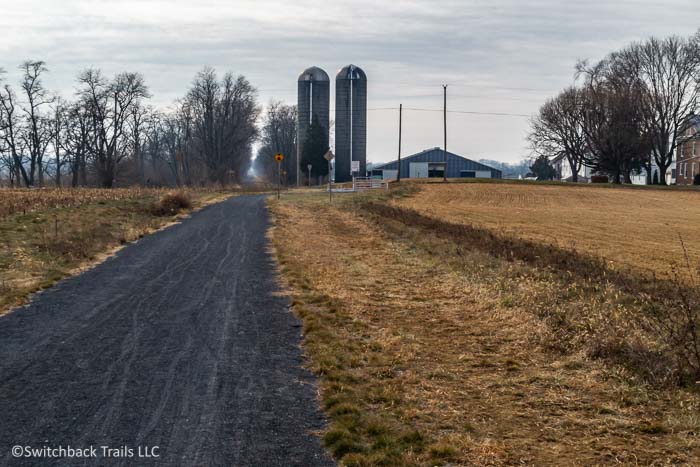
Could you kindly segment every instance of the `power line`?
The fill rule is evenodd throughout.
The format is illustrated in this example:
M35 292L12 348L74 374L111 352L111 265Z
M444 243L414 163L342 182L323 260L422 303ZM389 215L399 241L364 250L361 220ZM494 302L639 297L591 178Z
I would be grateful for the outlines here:
M473 111L453 110L449 110L446 112L451 113L467 114L476 115L503 116L522 117L531 117L531 115L523 114L519 114L500 112L481 112ZM442 112L442 109L433 109L411 108L406 109L408 110L419 111L438 112Z
M532 115L524 114L520 114L501 112L480 112L476 111L454 110L447 110L447 113L452 113L474 115L500 116L519 117L523 117L528 118ZM444 112L444 109L437 109L415 108L403 107L403 110L417 111L434 112ZM370 111L382 111L391 110L396 111L400 108L389 107L384 108L369 108L365 110Z
M447 110L447 113L474 115L495 116L520 117L529 118L533 115L502 112L482 112L476 111L454 110ZM403 107L403 110L427 112L443 112L445 109L437 109L415 108ZM399 111L399 107L378 107L376 108L367 108L366 111ZM333 114L336 109L329 109L329 114ZM265 118L261 115L258 119L259 121Z
M526 98L522 98L502 96L467 94L455 94L451 93L449 97L460 99L473 99L496 100L514 101L531 102L542 102L544 99ZM443 94L413 94L415 95L398 96L401 98L417 99L443 97Z
M536 88L526 87L512 87L488 84L466 83L453 82L448 84L455 87L478 88L484 88L496 90L542 93L550 93L555 91L555 89ZM408 82L395 81L390 84L393 87L434 88L440 84L436 82L432 83L416 81Z

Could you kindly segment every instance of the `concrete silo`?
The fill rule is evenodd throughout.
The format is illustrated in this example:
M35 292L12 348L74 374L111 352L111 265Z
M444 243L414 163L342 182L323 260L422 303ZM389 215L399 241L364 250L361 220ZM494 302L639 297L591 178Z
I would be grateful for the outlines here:
M329 130L330 80L328 74L320 68L315 66L307 69L299 76L298 83L298 102L297 147L296 161L297 179L299 182L299 162L303 151L304 141L307 135L308 129L315 117L325 130L326 138L328 140Z
M335 152L335 182L345 182L352 179L351 161L359 161L359 170L354 175L365 176L366 168L366 138L367 116L367 80L366 75L362 69L353 65L348 65L340 70L336 77L336 89Z

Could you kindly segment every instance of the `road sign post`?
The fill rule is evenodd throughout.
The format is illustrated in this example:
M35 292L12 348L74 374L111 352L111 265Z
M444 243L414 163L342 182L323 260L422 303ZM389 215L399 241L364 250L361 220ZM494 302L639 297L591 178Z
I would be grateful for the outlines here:
M281 181L281 163L284 159L284 157L282 153L276 153L274 157L277 162L278 181L277 186L277 197L278 201L280 199Z
M351 163L351 171L353 183L353 191L355 191L355 179L360 170L360 161L356 160L352 160Z
M332 196L331 175L331 162L334 158L335 157L332 151L329 149L325 155L324 154L324 158L327 160L328 166L328 183L329 199L329 203L332 203Z

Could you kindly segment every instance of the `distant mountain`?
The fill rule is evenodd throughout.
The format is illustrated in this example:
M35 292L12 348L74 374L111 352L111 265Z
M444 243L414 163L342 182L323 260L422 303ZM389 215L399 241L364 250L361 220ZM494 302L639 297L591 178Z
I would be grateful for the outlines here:
M495 160L479 159L478 162L487 165L496 169L501 170L503 178L511 178L518 179L520 176L525 177L530 170L529 167L531 161L523 160L517 163L507 163Z

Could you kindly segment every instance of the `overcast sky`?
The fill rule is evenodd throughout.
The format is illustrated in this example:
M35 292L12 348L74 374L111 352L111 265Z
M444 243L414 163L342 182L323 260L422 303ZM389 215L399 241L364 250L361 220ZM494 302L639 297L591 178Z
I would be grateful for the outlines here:
M368 108L368 136L368 160L378 162L397 157L398 110L382 110L403 103L405 108L442 109L442 83L448 83L448 108L457 111L532 115L544 99L573 82L573 67L579 58L599 59L611 50L652 35L690 35L700 27L700 3L696 0L634 1L476 0L446 1L391 0L200 1L0 0L0 67L7 69L9 82L17 81L17 65L27 59L46 61L50 70L45 84L69 97L73 92L77 72L91 65L111 74L121 71L143 72L153 95L152 104L165 108L184 93L196 72L206 65L246 76L258 89L263 105L273 98L296 104L296 81L299 73L312 64L324 68L333 79L337 70L350 62L364 69L368 77ZM466 157L517 161L527 154L525 139L528 117L451 113L448 117L448 149ZM403 155L442 145L442 113L405 110Z

